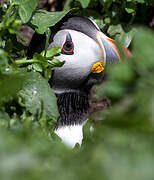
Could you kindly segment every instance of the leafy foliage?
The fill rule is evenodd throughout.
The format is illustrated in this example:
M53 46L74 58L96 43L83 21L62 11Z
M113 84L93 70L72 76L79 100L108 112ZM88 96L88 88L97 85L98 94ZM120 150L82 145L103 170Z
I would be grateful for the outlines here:
M83 8L87 8L90 2L90 0L79 0L79 1L81 4Z
M49 118L55 118L55 120L58 116L58 112L56 104L56 98L54 93L47 82L39 73L35 72L30 72L25 75L23 82L24 80L23 88L17 93L19 93L20 101L21 104L27 108L25 109L33 114L41 114L42 112L42 116L44 114Z
M36 26L38 28L35 28L36 32L41 33L39 34L43 34L47 29L49 27L54 25L64 17L70 10L65 10L61 12L50 12L43 10L36 10L33 16L31 21L32 25Z
M20 17L23 22L24 23L28 22L30 19L32 15L32 14L36 7L38 2L40 1L38 0L33 0L31 3L31 0L12 0L13 4L18 5L19 5L19 9L18 9Z
M6 122L7 126L11 128L15 126L23 123L27 121L32 123L32 124L37 122L39 124L44 118L44 123L50 122L50 128L55 123L57 118L59 114L58 113L55 95L52 90L49 86L48 81L51 76L52 67L61 66L65 63L53 58L60 53L60 48L58 47L51 49L48 52L46 49L40 54L35 53L32 59L28 59L25 54L26 47L19 43L17 39L17 35L24 42L24 38L18 33L18 28L30 18L37 4L36 2L24 1L13 1L7 8L5 3L1 9L1 14L3 14L2 21L0 24L0 86L1 90L0 95L0 108L2 115L3 123L6 116ZM22 6L26 8L25 12L30 15L24 15L24 20L20 13L20 9ZM27 67L17 66L21 64L26 64ZM44 78L39 74L35 71L41 72ZM31 8L26 7L30 6Z
M9 5L4 4L0 8L0 15L2 16L0 24L0 133L0 157L1 161L0 174L1 179L52 179L95 179L113 180L117 179L154 180L154 174L153 170L154 162L153 158L154 148L153 138L154 134L154 96L153 92L154 86L153 80L154 74L154 54L153 50L154 44L154 39L153 32L146 28L134 26L135 22L144 26L153 10L154 2L149 0L126 0L122 1L116 0L68 0L66 3L62 12L48 12L44 10L35 10L38 1L22 0L11 0ZM106 66L106 80L94 88L95 92L92 97L93 102L99 102L106 96L110 98L113 106L107 109L102 109L92 114L90 118L98 122L93 125L90 120L84 127L85 137L82 147L71 150L64 146L59 140L53 132L53 127L58 116L56 98L48 83L52 72L52 68L61 66L66 62L60 62L55 58L61 51L60 47L53 48L47 51L47 41L46 47L42 53L35 53L31 60L27 58L25 52L27 48L17 41L17 36L24 42L24 38L19 34L18 29L21 25L25 24L31 27L40 34L45 33L48 39L50 32L49 27L54 25L69 13L88 16L93 19L104 32L116 40L120 47L130 47L132 51L132 57L125 57L122 53L122 61L116 64ZM91 134L89 130L92 124L95 130ZM72 12L71 8L79 8L78 12Z

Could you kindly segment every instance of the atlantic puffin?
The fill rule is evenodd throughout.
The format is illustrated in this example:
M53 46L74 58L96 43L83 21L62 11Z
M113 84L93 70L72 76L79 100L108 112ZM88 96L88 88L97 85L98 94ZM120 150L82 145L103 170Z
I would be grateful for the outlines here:
M80 145L82 144L83 134L83 126L88 118L88 107L89 109L88 97L90 90L95 83L103 76L103 71L107 60L110 63L118 61L120 59L120 55L117 47L112 39L108 37L102 32L94 21L86 17L70 17L64 22L60 26L58 30L55 34L52 41L49 45L48 49L58 46L62 47L61 48L61 54L55 57L61 61L65 61L65 64L61 67L54 68L53 71L51 80L49 82L55 93L57 97L57 102L60 115L58 119L56 127L54 132L61 138L64 143L73 148L77 143Z

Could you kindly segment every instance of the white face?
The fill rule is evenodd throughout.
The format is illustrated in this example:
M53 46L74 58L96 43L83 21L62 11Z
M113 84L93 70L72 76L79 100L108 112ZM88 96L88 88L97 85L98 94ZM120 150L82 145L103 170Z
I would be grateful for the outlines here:
M53 43L49 46L51 47L58 46L63 47L64 44L66 40L66 35L67 37L68 33L71 35L72 41L74 45L74 54L70 55L64 54L60 54L62 55L55 57L61 61L65 61L65 63L62 67L58 68L55 68L55 72L53 78L53 89L55 89L55 91L63 91L64 89L77 88L87 77L90 74L93 64L99 61L101 62L102 60L102 53L100 48L96 41L91 38L88 36L80 32L72 30L63 30L56 32L58 33L54 36Z

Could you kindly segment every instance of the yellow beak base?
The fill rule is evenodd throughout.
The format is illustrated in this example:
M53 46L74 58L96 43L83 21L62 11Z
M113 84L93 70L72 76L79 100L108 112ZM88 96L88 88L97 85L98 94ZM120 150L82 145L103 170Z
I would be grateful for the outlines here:
M104 68L101 62L97 62L92 66L91 71L93 73L100 73L105 70L104 69Z

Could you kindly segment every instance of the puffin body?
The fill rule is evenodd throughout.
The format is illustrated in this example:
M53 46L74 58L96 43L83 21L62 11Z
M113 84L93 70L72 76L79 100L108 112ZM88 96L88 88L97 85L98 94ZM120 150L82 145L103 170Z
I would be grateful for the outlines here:
M82 145L83 134L82 129L84 124L88 118L88 95L91 88L97 81L99 79L102 77L103 71L106 61L113 62L119 60L120 56L117 48L113 40L109 38L101 32L96 23L88 18L84 17L73 17L68 19L61 25L59 31L54 35L53 40L49 46L48 49L58 46L62 47L61 48L61 54L55 57L61 61L65 61L65 64L61 67L54 68L52 78L50 84L54 91L57 97L57 102L59 110L60 116L58 120L57 125L55 129L55 133L61 138L63 142L73 148L76 143Z
M92 72L93 65L99 62L104 66L106 61L106 57L109 61L115 61L119 59L119 55L115 45L112 41L101 32L96 24L91 20L87 18L83 17L74 17L68 19L62 26L60 30L56 33L51 44L50 43L49 49L53 47L60 46L62 50L62 55L55 57L61 61L65 61L65 64L60 68L55 68L54 71L51 83L53 89L57 96L58 100L57 99L60 115L55 132L62 140L66 144L73 148L77 142L80 146L82 144L83 134L82 129L84 124L88 118L88 95L92 85L96 83L97 79L102 77L103 72L96 73Z

